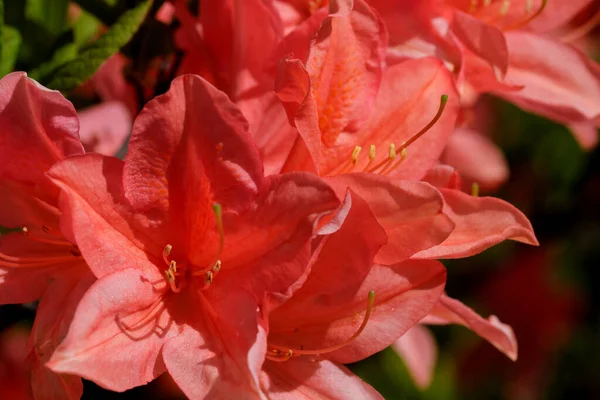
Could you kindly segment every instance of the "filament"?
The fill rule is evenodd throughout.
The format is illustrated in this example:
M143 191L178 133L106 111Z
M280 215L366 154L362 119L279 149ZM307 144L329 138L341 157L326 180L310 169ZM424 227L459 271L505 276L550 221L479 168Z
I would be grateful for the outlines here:
M307 350L301 349L295 350L276 345L271 345L267 353L267 358L274 361L288 361L292 356L307 355L319 355L332 352L340 349L346 346L356 339L364 330L371 316L375 297L375 291L370 291L368 295L368 303L366 312L362 322L359 328L351 337L339 344L325 348L316 350Z

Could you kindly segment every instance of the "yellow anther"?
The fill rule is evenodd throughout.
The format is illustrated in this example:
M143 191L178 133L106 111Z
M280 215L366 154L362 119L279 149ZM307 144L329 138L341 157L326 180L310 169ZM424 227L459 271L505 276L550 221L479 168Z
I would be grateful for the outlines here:
M526 3L526 12L529 13L533 10L533 0L527 0Z
M358 157L362 149L362 147L360 146L355 146L355 147L352 153L352 162L353 164L357 164L358 160Z
M376 146L373 144L372 143L369 147L369 158L371 161L375 159L376 155Z
M510 0L503 0L501 7L499 11L500 15L504 16L509 13L508 12L510 8Z
M206 271L205 283L208 285L212 283L214 278L214 275L212 271L208 271L207 273Z
M480 191L479 184L476 182L475 181L472 185L471 190L471 195L475 197L478 197L479 195L479 189Z
M219 272L221 268L221 261L219 260L217 260L212 268L212 271L215 273Z
M477 0L471 0L470 3L470 8L469 12L474 13L477 9L479 1Z
M394 143L391 143L389 146L389 157L390 161L394 160L396 157L397 156L396 147Z

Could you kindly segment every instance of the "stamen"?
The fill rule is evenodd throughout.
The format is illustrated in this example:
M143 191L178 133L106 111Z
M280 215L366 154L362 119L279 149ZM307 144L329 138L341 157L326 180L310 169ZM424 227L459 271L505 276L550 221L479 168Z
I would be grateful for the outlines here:
M301 349L295 350L275 345L271 345L269 350L267 352L267 358L274 361L288 361L292 356L307 355L319 355L335 351L346 346L358 337L364 330L372 313L375 296L375 291L370 291L368 295L368 303L366 312L362 322L359 328L351 337L339 344L327 348L315 350L307 350Z
M373 172L383 167L384 167L385 170L385 167L395 159L397 154L396 149L395 143L391 143L389 146L389 150L388 157L389 158L385 159L372 168L367 171L368 172Z
M470 7L469 12L472 13L476 12L478 7L479 0L471 0L470 3Z
M182 290L176 284L176 279L175 275L176 271L176 262L171 260L169 268L165 271L166 279L171 289L174 293L178 293Z
M26 226L21 227L21 232L30 239L36 241L43 243L51 244L56 245L73 247L73 244L65 240L57 240L49 239L37 236L31 234L29 230Z
M369 156L369 161L365 167L363 168L363 172L366 172L374 160L376 156L376 146L373 144L372 143L369 147L369 153L368 158Z
M442 115L448 100L448 95L445 94L440 97L440 104L438 110L436 114L430 122L422 129L418 133L414 135L407 141L402 145L402 148L405 149L407 148L414 142L435 125Z
M170 254L172 249L172 245L168 244L167 244L164 249L163 252L163 259L167 265L170 265L170 261L169 261L168 257Z
M500 15L504 16L509 13L508 12L510 8L510 0L503 0L501 7L499 11Z
M224 244L224 233L222 217L222 209L220 204L216 203L213 206L213 212L215 216L217 226L217 230L219 235L219 242L217 254L215 260L212 264L215 264L220 258L223 250Z
M473 182L472 184L471 191L471 195L475 197L477 197L479 196L479 192L480 190L479 185L477 182Z
M407 154L407 149L403 146L400 155L400 159L395 163L382 170L380 174L383 175L387 175L392 171L396 169L406 158Z
M511 30L520 28L526 25L533 20L539 16L544 10L548 2L548 0L542 0L540 7L536 10L536 12L531 15L524 20L522 21L517 22L513 24L503 28L503 30ZM528 13L531 11L527 11Z

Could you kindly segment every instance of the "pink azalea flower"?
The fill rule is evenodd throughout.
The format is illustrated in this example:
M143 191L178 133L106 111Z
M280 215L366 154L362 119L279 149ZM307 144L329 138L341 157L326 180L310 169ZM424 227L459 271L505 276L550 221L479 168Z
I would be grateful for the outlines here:
M528 110L572 127L584 147L594 146L598 139L592 135L600 121L600 66L569 44L559 42L549 32L568 21L592 0L562 1L473 1L461 0L440 2L426 1L408 1L401 5L393 0L368 0L379 11L390 29L391 39L388 61L393 62L404 59L435 55L444 59L448 67L455 72L460 89L464 97L471 88L478 92L491 92Z
M331 398L380 398L379 394L345 368L342 364L360 360L385 348L431 311L443 289L445 281L445 268L437 261L405 261L389 267L373 264L374 257L387 240L385 233L365 201L349 190L339 216L344 214L344 220L339 227L339 221L321 228L319 244L311 259L309 272L291 298L269 314L268 348L262 376L262 386L270 398L292 398L310 393ZM337 230L332 233L332 225L337 225Z
M78 111L80 126L79 134L82 142L87 151L108 155L115 155L122 147L127 139L132 127L132 119L130 114L126 107L120 102L113 101L103 103Z
M55 398L78 398L82 391L81 379L73 376L54 374L43 366L65 334L74 308L86 287L90 285L93 279L73 239L61 229L58 202L59 191L44 174L54 165L68 156L83 154L83 149L78 136L79 123L73 106L57 92L49 90L28 79L24 73L12 73L0 80L0 152L7 161L2 163L0 169L0 184L2 191L0 198L0 225L13 231L0 237L0 303L27 303L41 298L31 335L29 360L32 370L32 385L35 397L51 395Z
M198 76L177 77L168 93L150 101L135 122L126 161L92 154L71 158L55 166L50 174L63 190L66 219L90 268L99 279L82 298L68 334L48 364L55 371L75 373L112 390L121 391L147 383L166 370L190 398L256 396L260 391L258 376L267 348L266 336L268 327L262 311L265 306L275 306L289 295L289 287L304 274L310 253L310 242L316 217L337 207L338 203L332 190L318 178L304 173L287 174L264 178L259 156L248 133L246 120L227 97Z
M293 147L282 167L283 171L310 170L328 178L342 200L348 186L368 202L389 238L388 244L383 247L376 258L377 263L393 264L404 260L422 249L419 258L467 257L509 238L532 244L537 243L527 218L512 206L498 199L470 197L449 189L437 191L419 182L401 182L422 180L438 159L454 126L457 114L457 96L452 76L439 60L431 58L408 61L384 68L383 61L386 38L382 22L364 3L356 1L352 10L342 8L327 18L317 35L319 39L312 45L305 67L300 60L289 59L281 62L276 91L298 133ZM430 208L421 207L419 217L404 226L400 223L402 214L395 200L403 191L419 198L414 204L418 207L428 203ZM348 49L353 49L353 57L347 58Z

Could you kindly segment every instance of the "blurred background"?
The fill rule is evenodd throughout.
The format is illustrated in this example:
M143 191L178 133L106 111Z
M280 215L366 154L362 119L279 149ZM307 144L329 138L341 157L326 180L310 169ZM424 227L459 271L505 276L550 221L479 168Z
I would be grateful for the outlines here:
M541 246L534 248L512 242L505 242L475 257L447 262L449 296L460 299L484 316L493 314L513 327L519 343L519 360L512 362L469 330L458 326L431 327L438 344L437 366L431 386L426 390L417 389L402 361L390 348L349 367L389 399L533 399L600 398L600 369L597 365L600 355L600 148L584 152L566 128L525 112L498 99L484 96L480 101L487 109L490 138L503 150L510 169L510 177L500 188L487 194L506 199L530 217ZM101 30L102 20L73 7L62 13L58 5L50 11L32 11L23 0L4 0L4 21L11 27L2 50L0 76L14 70L24 70L43 83L60 66L69 60ZM104 127L94 120L94 113L82 111L82 133L88 125L86 145L93 150L99 135L114 135L112 147L103 151L123 155L126 148L122 142L140 105L167 88L171 73L181 59L170 35L176 27L149 18L123 51L124 58L113 59L98 74L111 74L111 67L127 82L126 102L114 107L114 119L120 127ZM27 338L35 313L35 304L0 306L0 399L28 399L29 374L24 366ZM180 394L167 375L151 384L122 394L106 392L90 382L85 382L84 399L178 398ZM69 97L79 111L98 104L111 104L112 88L98 87L91 78ZM579 45L598 60L600 55L600 31L596 28ZM136 1L122 1L121 7L131 7ZM59 2L67 8L69 1Z

